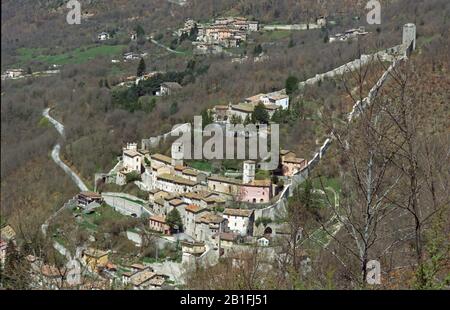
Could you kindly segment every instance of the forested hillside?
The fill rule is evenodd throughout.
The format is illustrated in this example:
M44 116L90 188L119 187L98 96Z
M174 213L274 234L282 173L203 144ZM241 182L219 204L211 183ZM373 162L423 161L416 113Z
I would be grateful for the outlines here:
M76 170L89 186L93 186L94 173L109 171L114 165L123 145L165 132L177 123L190 122L194 116L217 104L235 103L255 94L284 89L288 76L294 76L301 81L339 66L361 55L401 44L401 27L408 22L416 23L418 46L409 63L401 68L409 77L408 92L418 91L408 99L420 98L415 116L423 121L418 128L420 145L434 155L420 159L420 167L434 164L427 173L438 172L439 188L424 195L422 203L448 205L448 166L439 166L439 158L448 159L449 132L450 68L448 30L450 26L450 3L446 0L415 1L411 0L382 0L382 25L367 25L365 18L365 1L351 0L328 1L306 0L215 0L209 1L191 0L183 7L165 0L81 0L83 15L81 25L67 25L65 17L68 11L63 0L5 0L1 2L2 12L1 63L2 72L9 68L19 67L32 71L46 70L57 64L61 73L47 77L2 81L1 102L1 194L2 222L7 221L17 228L18 234L38 231L40 223L78 191L72 182L51 159L50 153L54 144L62 140L42 114L44 108L51 107L53 116L65 125L62 155L65 162ZM130 41L129 33L140 26L147 36L157 37L167 46L174 41L173 34L189 18L206 22L218 16L247 16L267 24L285 24L313 22L316 17L326 15L337 22L326 29L286 32L260 32L251 35L250 39L240 50L231 52L254 57L259 47L270 58L263 62L233 63L230 57L223 55L202 56L193 54L189 42L174 43L181 53L172 53L146 39L141 42ZM291 96L298 117L282 121L282 148L290 148L307 159L316 151L320 141L350 111L352 103L342 80L334 79L310 88L305 92L298 90ZM146 71L161 71L184 87L175 95L155 98L141 89L123 93L116 85L136 73L139 61L112 63L112 59L121 59L125 52L145 53ZM331 278L338 288L350 288L353 284L347 270L330 252L344 256L348 254L339 247L326 253L316 253L315 259L325 262L313 268L318 280L308 278L308 287L325 287ZM320 167L316 176L325 175L329 178L344 178L342 167L351 167L343 154L336 150L328 161ZM332 44L328 42L329 35L364 25L369 34L356 42ZM295 280L281 276L286 270L267 275L268 288L297 288ZM193 276L192 288L222 288L221 284L209 279L210 269ZM228 274L226 265L218 265L213 271L222 274L233 289L249 288ZM386 101L402 97L402 91L390 84L391 89L382 93ZM113 32L114 36L106 42L97 42L97 34L103 31ZM442 231L449 232L448 209L440 214L444 218ZM393 275L392 286L402 286ZM339 241L348 242L349 236L342 235ZM422 186L432 186L429 177ZM348 187L348 199L354 196ZM358 132L352 131L349 135L358 136Z

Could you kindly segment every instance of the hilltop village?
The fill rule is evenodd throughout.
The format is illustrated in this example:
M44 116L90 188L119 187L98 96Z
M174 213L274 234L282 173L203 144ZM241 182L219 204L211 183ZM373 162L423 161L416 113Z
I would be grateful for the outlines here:
M348 14L330 16L321 11L307 13L307 17L283 16L275 18L252 9L259 14L249 14L245 8L196 14L187 5L184 15L168 6L173 14L170 24L159 27L145 21L143 16L131 16L123 24L93 23L86 30L89 43L86 47L38 57L41 48L18 48L15 62L1 76L2 83L8 83L4 96L21 88L12 83L37 87L29 95L8 100L15 103L34 97L38 111L21 108L10 123L29 113L38 122L40 139L14 150L27 154L38 145L43 145L42 165L52 165L21 182L26 184L43 179L42 174L50 175L48 182L52 187L67 187L67 192L47 192L37 199L25 199L19 203L42 207L41 213L22 222L22 214L1 218L0 265L26 270L26 286L35 289L123 289L146 290L202 288L198 283L218 273L218 282L223 281L222 273L273 273L287 278L283 289L306 284L324 261L341 257L366 262L368 255L357 253L365 239L352 230L352 204L364 205L365 195L359 196L349 180L351 160L344 157L348 148L358 146L362 133L359 122L374 105L374 99L393 90L383 87L401 63L406 63L416 47L416 25L408 22L411 18L395 19L393 29L373 26ZM187 157L185 150L196 147L196 133L201 132L200 145L213 136L207 126L236 131L221 137L234 141L233 158ZM279 136L276 156L250 156L252 138L256 137L260 152L262 139L271 150L274 130ZM53 84L53 74L69 83L70 94L58 83L61 93L48 93L43 90ZM338 236L343 233L345 246L354 239L355 258L336 245ZM76 102L81 118L90 115L83 124L71 118ZM192 144L186 145L174 137L194 133ZM436 39L419 33L418 47ZM269 158L277 162L274 170L263 169ZM8 152L12 172L19 160ZM323 268L320 280L328 283L328 269ZM31 236L27 241L22 226L30 226ZM93 21L96 14L85 11L83 18ZM244 156L236 156L244 140ZM368 75L364 80L355 81L358 74ZM39 199L47 201L47 209L43 208ZM433 64L433 72L439 71L439 64ZM29 65L28 59L43 63ZM328 266L341 268L338 261ZM345 278L347 274L339 273L336 278ZM268 282L263 276L254 281ZM357 263L353 269L362 272ZM87 68L86 76L79 73Z

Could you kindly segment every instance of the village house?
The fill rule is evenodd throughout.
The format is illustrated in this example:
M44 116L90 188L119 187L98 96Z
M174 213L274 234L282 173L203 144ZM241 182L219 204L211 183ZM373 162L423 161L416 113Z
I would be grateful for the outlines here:
M205 243L200 241L189 241L183 240L182 242L181 240L182 253L184 254L188 254L196 256L200 256L202 254L206 251Z
M150 279L148 288L151 289L161 289L162 287L165 283L168 277L168 276L157 274L157 275Z
M161 190L154 188L156 189L153 189L149 190L148 201L153 204L155 200L155 199L159 199L167 197L169 194L168 192Z
M150 155L152 172L156 174L171 173L172 171L172 158L168 156L161 154L158 153Z
M109 260L108 258L109 256L109 251L105 251L98 249L93 248L89 248L85 250L84 249L82 256L82 260L84 264L88 267L90 271L95 272L100 268L101 268L105 267Z
M101 204L103 203L103 199L101 195L101 194L89 191L84 191L77 194L76 198L78 206L84 208L91 204L95 202L96 203Z
M131 60L137 60L141 58L141 55L138 54L133 52L128 52L123 55L123 59L124 61ZM133 77L134 81L136 77Z
M223 217L217 214L208 211L204 213L196 220L195 233L195 239L201 241L210 240L212 236L216 233L225 231L227 227L227 220Z
M226 121L224 122L228 121L228 114L229 106L227 105L217 105L212 109L213 113L214 121L219 122Z
M291 177L306 167L308 163L306 159L298 158L294 152L287 150L281 150L280 153L280 160L282 172L283 177L284 176L289 176Z
M227 254L227 253L235 244L239 242L240 238L239 234L234 233L230 232L222 232L222 233L213 235L214 245L214 246L218 248L220 247L221 249L222 254Z
M269 239L265 237L262 237L258 239L257 242L258 246L265 247L267 247L268 246L270 241L269 240Z
M254 210L241 209L236 209L226 208L223 213L223 217L227 220L228 226L227 226L230 231L238 233L242 236L251 235L253 234L253 228L255 217Z
M167 173L157 176L154 186L159 189L169 192L174 193L182 193L191 192L200 189L199 184L195 181Z
M10 241L14 243L16 242L16 233L12 226L8 224L7 224L3 226L0 231L1 233L1 240L5 241L6 242L10 242Z
M5 78L14 79L23 76L25 73L26 72L22 69L7 69L4 74Z
M167 213L165 205L165 199L161 198L156 198L153 203L153 207L152 208L154 213L158 215L166 215Z
M182 89L182 87L179 83L175 82L165 82L160 85L160 87L159 96L163 96L170 95Z
M99 41L104 41L110 39L110 34L107 32L103 32L99 33L97 37Z
M170 229L169 225L166 224L165 216L159 215L154 215L149 218L149 229L162 233L166 235L170 235Z
M264 180L254 180L248 183L240 185L240 193L237 198L238 201L254 203L268 203L272 197L273 190L272 189L272 183L270 179Z
M279 91L268 93L266 94L262 93L249 97L245 99L245 103L255 106L260 103L262 103L266 106L275 106L284 110L288 109L289 107L289 97L285 92L285 90L281 90L283 91Z
M153 278L157 275L155 272L148 270L143 270L145 271L138 272L132 275L129 280L129 284L131 285L134 290L143 290L152 288L150 281Z
M125 171L125 172L129 172L134 171L139 173L140 175L143 171L142 168L144 164L144 157L148 157L146 158L149 159L148 155L148 151L138 151L137 148L137 143L127 143L127 146L123 148L122 157L123 163L123 167Z
M211 175L213 176L208 177L207 186L208 186L208 190L235 196L239 193L239 189L242 182L241 180L230 178L225 177L216 175Z
M182 217L183 221L184 232L188 235L193 236L195 236L196 221L199 220L200 216L204 213L209 211L208 209L202 208L201 207L197 205L192 204L184 207L184 216Z

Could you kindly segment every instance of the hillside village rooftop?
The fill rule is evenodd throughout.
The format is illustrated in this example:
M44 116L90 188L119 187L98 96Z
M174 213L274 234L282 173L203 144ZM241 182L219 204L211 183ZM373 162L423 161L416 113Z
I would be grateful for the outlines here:
M169 182L182 185L193 186L197 185L198 183L189 179L188 179L174 175L173 175L166 173L167 174L162 174L157 177L157 178L167 182Z
M225 215L234 216L245 217L249 217L253 214L254 210L240 209L234 209L228 208L224 210L223 214Z

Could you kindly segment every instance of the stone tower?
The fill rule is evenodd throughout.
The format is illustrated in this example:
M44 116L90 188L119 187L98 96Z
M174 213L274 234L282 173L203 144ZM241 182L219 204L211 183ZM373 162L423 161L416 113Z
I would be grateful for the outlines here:
M178 165L182 166L183 165L184 151L184 147L182 142L174 142L172 145L171 149L172 165L172 166L176 166Z
M244 161L243 166L243 183L246 184L251 182L254 181L255 177L256 162L249 160L246 161Z
M402 42L405 47L409 47L412 41L412 51L415 50L416 46L416 25L412 23L408 23L403 26L403 37Z

